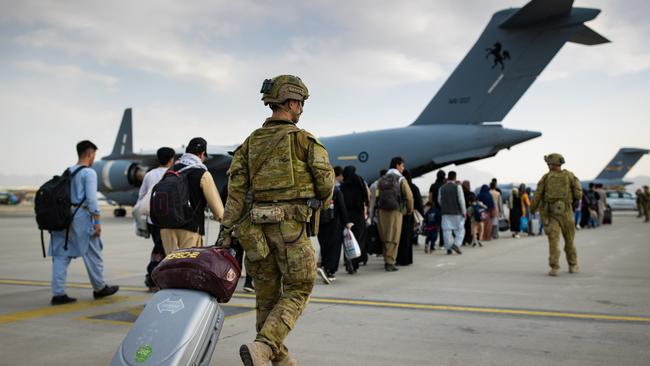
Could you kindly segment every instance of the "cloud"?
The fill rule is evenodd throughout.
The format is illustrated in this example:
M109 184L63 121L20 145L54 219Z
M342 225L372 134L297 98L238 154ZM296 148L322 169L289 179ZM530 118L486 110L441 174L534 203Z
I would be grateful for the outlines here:
M43 74L53 78L70 80L77 82L90 82L100 84L112 91L117 91L118 78L107 75L84 71L79 67L75 65L58 65L50 64L37 60L24 60L15 62L14 66L22 70Z
M100 64L114 64L128 69L142 71L179 82L195 83L221 93L240 89L242 83L258 77L261 70L280 64L283 70L299 70L304 74L316 70L325 81L333 79L354 89L361 85L379 87L443 79L458 63L476 39L494 11L511 6L524 5L504 0L481 1L468 4L450 0L434 1L416 0L407 2L360 0L336 7L329 1L270 3L247 1L236 2L200 0L188 4L172 1L150 2L23 1L11 3L0 17L0 22L24 26L26 30L15 39L22 46L63 52L67 54L89 56ZM575 72L599 70L615 74L638 72L650 68L650 49L645 45L650 29L623 5L609 1L595 1L604 11L591 26L614 41L613 45L602 46L600 57L594 58L591 53L571 47L542 74L542 81L563 78ZM639 1L637 6L648 7Z

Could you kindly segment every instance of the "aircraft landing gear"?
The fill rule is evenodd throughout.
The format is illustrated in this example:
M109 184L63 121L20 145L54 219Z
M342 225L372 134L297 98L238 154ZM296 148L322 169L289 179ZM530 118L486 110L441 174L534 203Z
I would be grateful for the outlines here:
M114 213L113 211L115 217L125 217L127 212L126 209L122 208L118 208L114 209Z

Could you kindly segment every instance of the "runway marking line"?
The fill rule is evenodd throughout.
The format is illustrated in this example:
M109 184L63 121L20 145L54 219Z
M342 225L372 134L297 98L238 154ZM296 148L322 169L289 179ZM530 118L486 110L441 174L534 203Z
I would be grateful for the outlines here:
M600 314L576 313L552 311L521 309L513 309L461 306L406 303L365 300L356 300L312 297L309 301L314 303L377 307L384 308L396 308L407 309L475 313L522 316L559 318L604 321L633 322L650 323L650 317L644 316L627 316ZM46 286L50 286L49 282L43 281L21 280L10 280L0 279L0 284L17 285ZM146 292L146 289L142 287L136 287L120 286L120 290L135 292ZM42 311L48 314L43 315L31 316L29 318L56 314L56 312L49 314L48 311L56 310L57 306L50 308L40 309L24 312L26 313ZM233 298L238 298L255 299L255 294L234 293ZM89 284L69 284L66 286L76 288L90 288ZM2 324L4 318L14 314L4 315L0 315L0 324ZM81 303L64 305L60 307L81 305L85 302ZM92 304L100 304L100 301L88 301ZM88 307L93 305L85 305Z
M8 314L0 315L0 324L5 324L18 321L69 313L96 307L108 305L128 301L135 301L146 298L142 296L118 296L120 295L98 300L85 300L62 305L51 306L29 310L16 312Z

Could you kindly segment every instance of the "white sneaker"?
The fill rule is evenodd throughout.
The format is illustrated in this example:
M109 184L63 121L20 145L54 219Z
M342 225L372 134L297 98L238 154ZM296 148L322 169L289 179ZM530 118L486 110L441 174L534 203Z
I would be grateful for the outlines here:
M330 280L325 272L322 268L317 268L317 273L322 279L326 284L331 284L331 280Z

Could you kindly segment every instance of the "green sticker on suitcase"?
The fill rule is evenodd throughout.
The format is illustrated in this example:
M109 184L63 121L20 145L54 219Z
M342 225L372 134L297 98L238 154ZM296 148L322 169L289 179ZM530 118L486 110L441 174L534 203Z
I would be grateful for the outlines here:
M135 361L138 363L143 363L145 362L151 357L152 353L152 347L149 345L144 345L140 347L139 347L135 354Z

